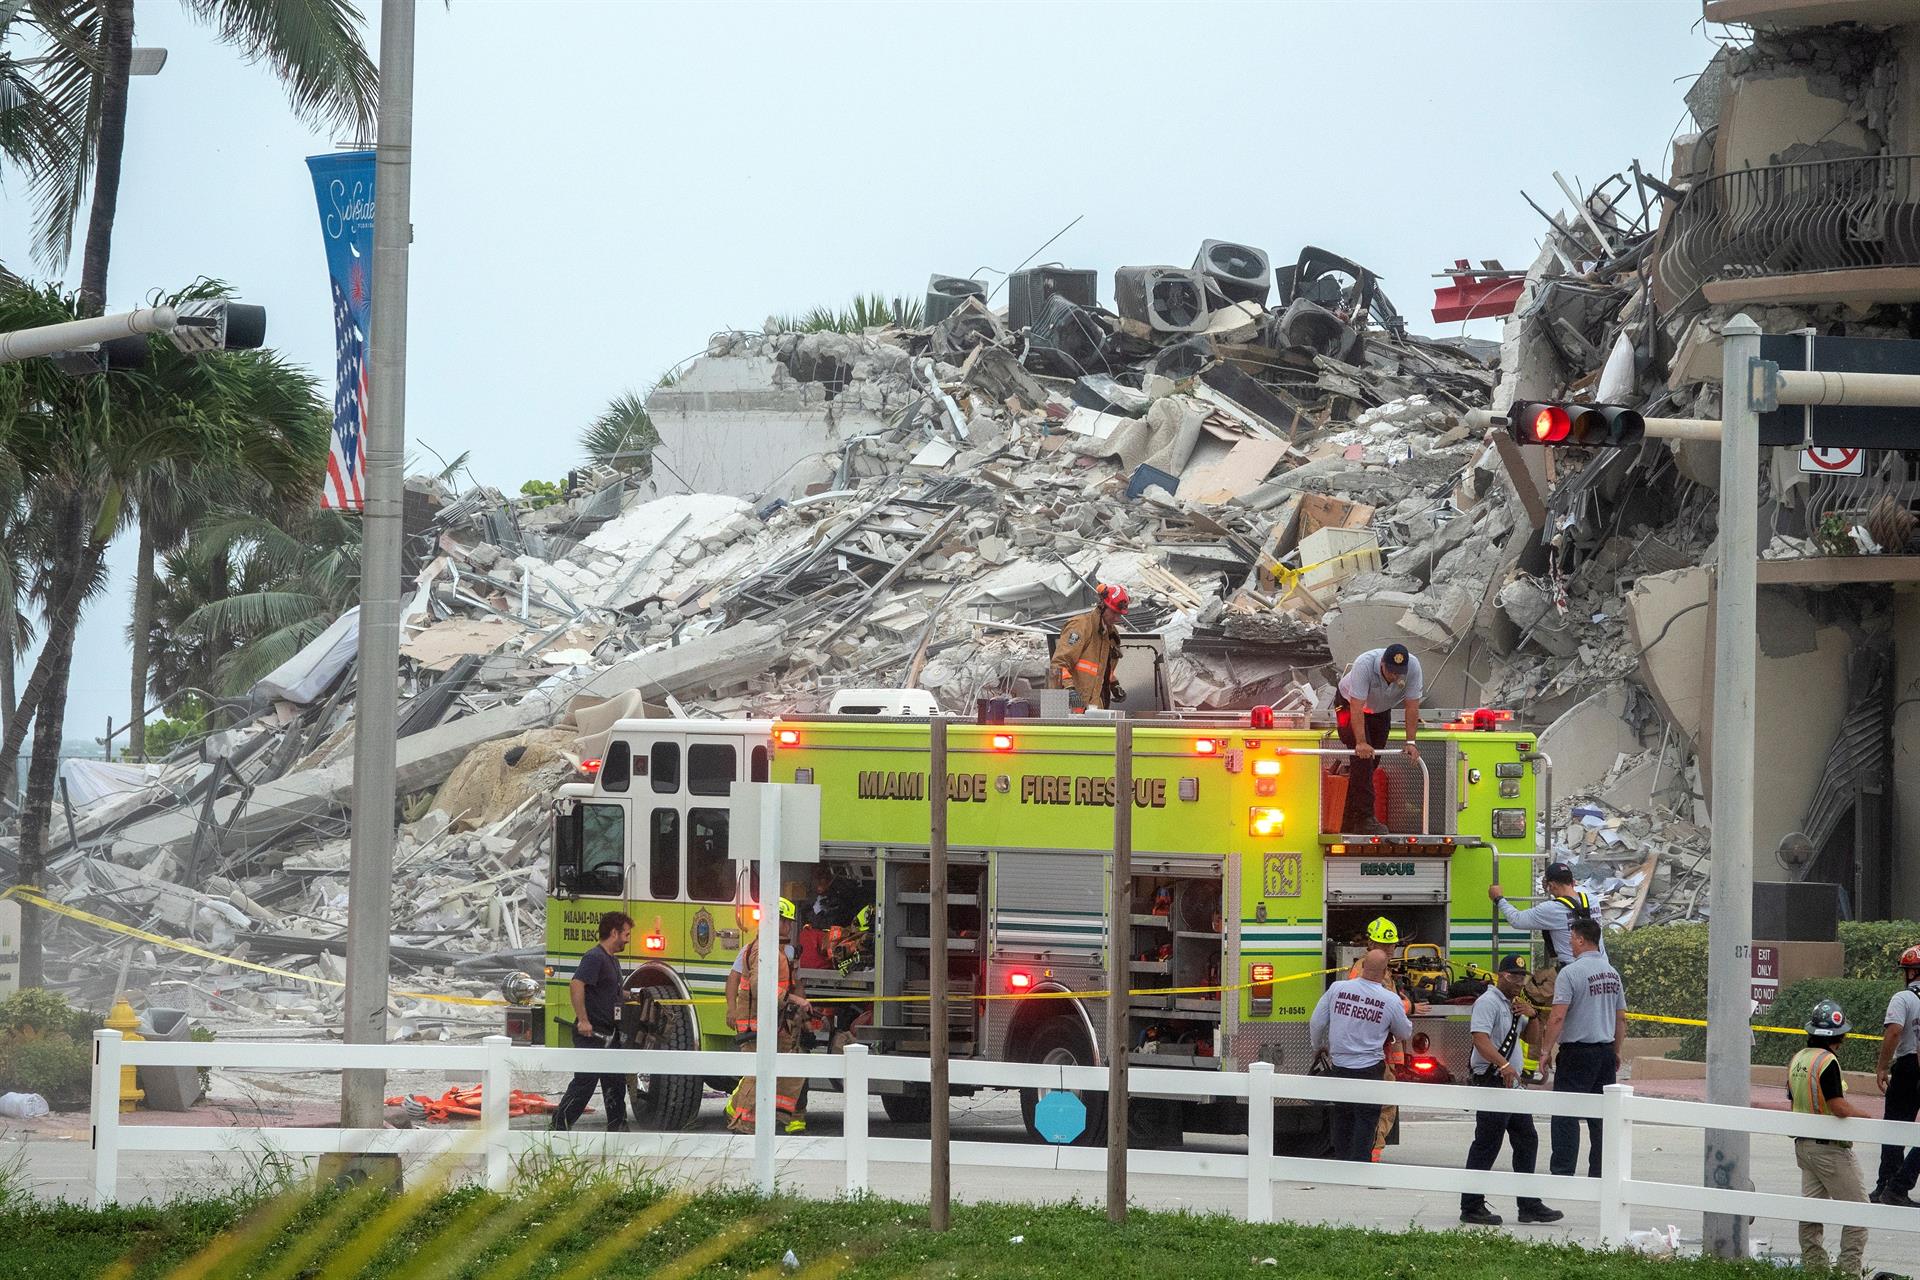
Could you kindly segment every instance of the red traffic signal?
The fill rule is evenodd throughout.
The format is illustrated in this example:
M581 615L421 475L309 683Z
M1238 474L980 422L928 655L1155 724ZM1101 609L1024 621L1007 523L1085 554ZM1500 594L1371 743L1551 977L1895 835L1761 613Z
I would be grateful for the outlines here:
M1644 420L1640 414L1623 406L1566 404L1547 402L1515 402L1506 413L1511 432L1520 443L1548 446L1570 446L1616 448L1640 442L1645 436Z

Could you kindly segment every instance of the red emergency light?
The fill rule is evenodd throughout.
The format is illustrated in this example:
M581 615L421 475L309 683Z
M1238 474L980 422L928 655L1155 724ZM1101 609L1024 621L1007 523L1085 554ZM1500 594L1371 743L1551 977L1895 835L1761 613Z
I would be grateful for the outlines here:
M777 744L781 746L795 746L799 740L799 731L792 729L781 729L775 735Z
M1204 756L1210 756L1217 753L1219 746L1218 740L1208 738L1202 738L1195 741L1194 748L1196 754Z
M1274 729L1274 712L1271 705L1261 705L1251 708L1249 715L1249 727L1256 729Z
M990 740L991 750L998 752L1010 752L1014 746L1014 740L1011 734L993 734Z
M1014 970L1009 972L1006 977L1007 986L1010 991L1016 993L1024 993L1031 989L1033 982L1032 975L1025 971Z
M600 758L589 758L580 761L580 771L589 776L597 776L604 761Z
M1281 761L1274 759L1260 759L1253 762L1252 771L1256 777L1270 778L1279 776L1282 771Z
M645 936L643 944L646 951L651 952L663 952L666 948L665 935L658 933L650 933Z

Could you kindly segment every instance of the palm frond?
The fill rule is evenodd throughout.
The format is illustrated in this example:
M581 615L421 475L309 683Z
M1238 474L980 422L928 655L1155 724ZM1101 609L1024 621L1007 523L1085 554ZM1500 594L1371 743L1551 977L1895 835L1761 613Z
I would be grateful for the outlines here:
M249 62L265 63L284 86L295 114L308 123L346 128L362 139L374 136L378 72L361 36L365 21L360 10L347 0L186 0L187 9L216 29L222 41L239 49Z

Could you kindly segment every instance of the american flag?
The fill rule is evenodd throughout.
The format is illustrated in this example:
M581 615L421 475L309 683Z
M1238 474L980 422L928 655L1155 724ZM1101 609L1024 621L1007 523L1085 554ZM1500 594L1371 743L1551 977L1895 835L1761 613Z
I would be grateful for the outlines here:
M369 404L364 332L338 280L332 282L337 359L332 440L321 504L324 509L364 511L362 479L366 463L365 441L366 411ZM359 263L355 263L355 291L363 293Z

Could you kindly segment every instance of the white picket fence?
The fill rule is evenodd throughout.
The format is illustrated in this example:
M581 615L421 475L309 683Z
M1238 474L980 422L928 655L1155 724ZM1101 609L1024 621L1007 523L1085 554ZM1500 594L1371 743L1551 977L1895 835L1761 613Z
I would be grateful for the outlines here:
M1920 1215L1904 1208L1639 1179L1632 1172L1633 1126L1643 1124L1854 1141L1870 1175L1880 1142L1920 1146L1920 1123L1823 1117L1640 1096L1623 1084L1594 1095L1279 1074L1261 1062L1242 1073L1130 1067L1129 1088L1142 1096L1246 1098L1249 1102L1248 1153L1129 1150L1129 1172L1244 1181L1248 1222L1272 1222L1275 1182L1517 1196L1598 1204L1602 1239L1624 1244L1635 1206L1659 1207L1662 1219L1679 1210L1865 1226L1876 1231L1920 1231ZM499 1036L471 1045L358 1045L301 1043L125 1041L117 1031L96 1031L92 1086L93 1203L116 1202L121 1152L445 1153L460 1148L483 1160L487 1184L500 1188L511 1180L516 1155L548 1150L586 1155L751 1161L756 1155L756 1136L696 1132L568 1133L510 1127L508 1110L515 1074L587 1071L734 1077L756 1069L753 1053L526 1047ZM127 1065L316 1071L364 1068L471 1075L484 1086L477 1128L351 1129L325 1127L122 1124L118 1107L120 1068ZM1297 1158L1273 1155L1274 1102L1283 1099L1393 1104L1423 1110L1504 1111L1604 1120L1600 1178ZM782 1135L775 1139L779 1160L841 1163L848 1194L866 1193L872 1162L929 1163L929 1140L871 1136L868 1125L871 1081L928 1082L927 1059L870 1053L856 1044L841 1054L778 1054L777 1075L841 1081L846 1095L843 1136ZM1104 1148L954 1140L949 1147L953 1165L1100 1172L1107 1166ZM1107 1068L954 1060L948 1068L954 1085L1105 1091Z

